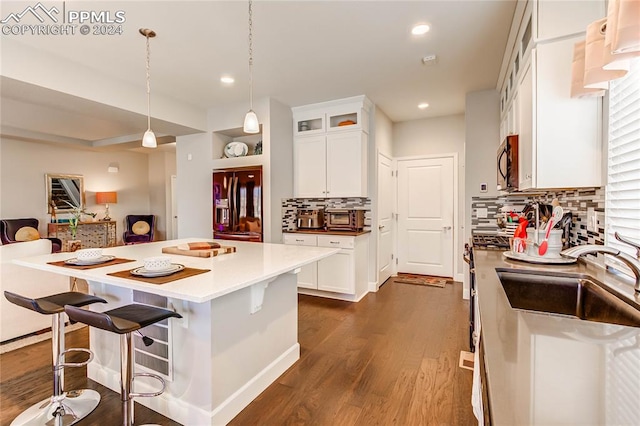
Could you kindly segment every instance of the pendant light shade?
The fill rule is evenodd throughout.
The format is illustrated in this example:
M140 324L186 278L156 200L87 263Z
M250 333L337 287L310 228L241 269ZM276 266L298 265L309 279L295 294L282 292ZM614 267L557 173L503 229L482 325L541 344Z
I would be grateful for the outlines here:
M243 129L245 133L250 133L254 134L259 132L259 125L258 118L256 114L253 110L249 110L245 116Z
M148 111L147 118L148 130L143 134L142 146L148 148L157 148L157 143L155 135L150 126L150 48L149 39L155 37L156 33L152 30L144 28L139 29L139 31L146 39L146 77L147 99L147 107Z
M144 147L151 148L155 148L157 147L157 143L155 135L153 131L149 129L144 134L142 141L142 146Z
M250 108L245 117L244 121L243 132L253 134L260 132L258 118L256 114L253 110L252 97L253 99L252 80L253 52L252 47L253 36L252 31L253 22L252 21L252 0L249 0L249 38L248 36L249 44L249 84L250 104Z

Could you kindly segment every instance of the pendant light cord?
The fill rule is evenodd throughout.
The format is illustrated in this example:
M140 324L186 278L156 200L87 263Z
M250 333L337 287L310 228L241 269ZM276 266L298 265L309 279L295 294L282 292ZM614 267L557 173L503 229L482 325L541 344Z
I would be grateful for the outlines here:
M252 101L253 94L252 83L252 77L253 55L252 43L253 39L252 28L253 24L252 19L252 2L253 1L249 0L249 21L248 19L249 27L249 34L248 38L249 44L249 80L250 102L250 110L253 110Z
M147 98L148 120L148 131L151 130L150 123L150 51L149 34L146 37L146 49L147 53L146 58L146 80Z

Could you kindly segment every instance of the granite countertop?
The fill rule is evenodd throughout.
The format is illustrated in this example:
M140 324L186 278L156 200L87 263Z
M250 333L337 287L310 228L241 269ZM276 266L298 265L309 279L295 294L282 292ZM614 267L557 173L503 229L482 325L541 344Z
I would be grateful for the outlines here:
M310 234L325 235L348 236L358 236L372 232L370 230L352 231L338 231L334 230L332 231L324 229L300 229L293 231L283 231L283 233L291 233Z
M134 260L134 262L125 263L84 270L52 265L47 262L61 261L74 257L73 253L59 253L16 259L14 263L24 266L110 285L138 290L167 297L199 303L206 302L263 281L294 270L308 264L337 253L339 249L319 247L234 241L216 241L224 245L236 247L236 252L208 258L168 254L172 263L182 264L187 267L211 270L206 273L177 280L160 285L126 278L115 277L107 274L143 266L143 258L162 255L162 248L197 241L215 241L205 238L189 238L184 239L123 246L103 249L103 254Z
M493 423L497 425L544 425L561 424L600 425L640 424L640 328L598 323L554 315L521 311L511 308L495 270L501 268L538 270L587 274L622 293L630 299L640 303L640 297L635 295L630 280L619 278L603 269L582 261L567 265L538 265L504 259L501 251L476 249L474 253L477 292L480 314L482 343L484 348L490 408Z

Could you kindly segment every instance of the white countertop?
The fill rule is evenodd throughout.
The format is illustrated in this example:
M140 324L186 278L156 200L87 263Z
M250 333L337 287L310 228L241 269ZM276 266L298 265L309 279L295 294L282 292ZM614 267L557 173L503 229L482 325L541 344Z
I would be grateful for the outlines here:
M182 239L108 248L103 249L103 254L135 260L135 262L124 263L103 267L83 270L51 265L47 262L67 260L74 257L73 253L66 252L13 260L14 263L24 266L120 287L128 288L168 297L199 303L206 302L257 283L294 270L305 265L337 253L339 249L278 244L230 241L220 243L226 246L236 246L236 252L208 258L163 254L162 248L188 242L207 241L215 241L211 239L195 238ZM114 277L106 274L143 266L143 259L150 256L166 255L172 257L172 262L193 268L210 269L210 272L158 285L130 279Z
M492 422L496 425L551 425L560 424L605 425L640 424L640 406L637 399L640 394L640 328L613 325L513 309L508 300L494 268L538 270L586 274L626 295L630 299L640 303L640 297L634 295L632 285L599 268L581 262L569 265L536 265L505 259L500 251L474 249L478 301L480 309L481 339L484 348Z

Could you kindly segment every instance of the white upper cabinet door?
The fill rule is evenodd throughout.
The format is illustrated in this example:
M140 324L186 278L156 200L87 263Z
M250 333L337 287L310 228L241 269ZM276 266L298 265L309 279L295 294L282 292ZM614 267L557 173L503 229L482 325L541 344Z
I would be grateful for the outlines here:
M351 132L338 132L327 135L327 197L367 197L367 134L360 131L353 131Z
M519 184L518 188L521 190L530 189L533 184L532 176L533 174L533 145L534 141L533 136L533 85L532 62L525 65L526 66L519 84L518 97L519 110L518 117L518 126L519 136L518 143L519 167L518 174ZM535 56L532 54L532 61L535 62Z
M295 139L294 148L294 196L300 198L312 198L317 197L324 198L327 196L326 191L326 147L324 134L316 136L300 137Z
M583 37L577 37L536 46L535 107L535 163L534 184L535 188L588 187L601 185L601 98L570 98L572 53L574 44Z

